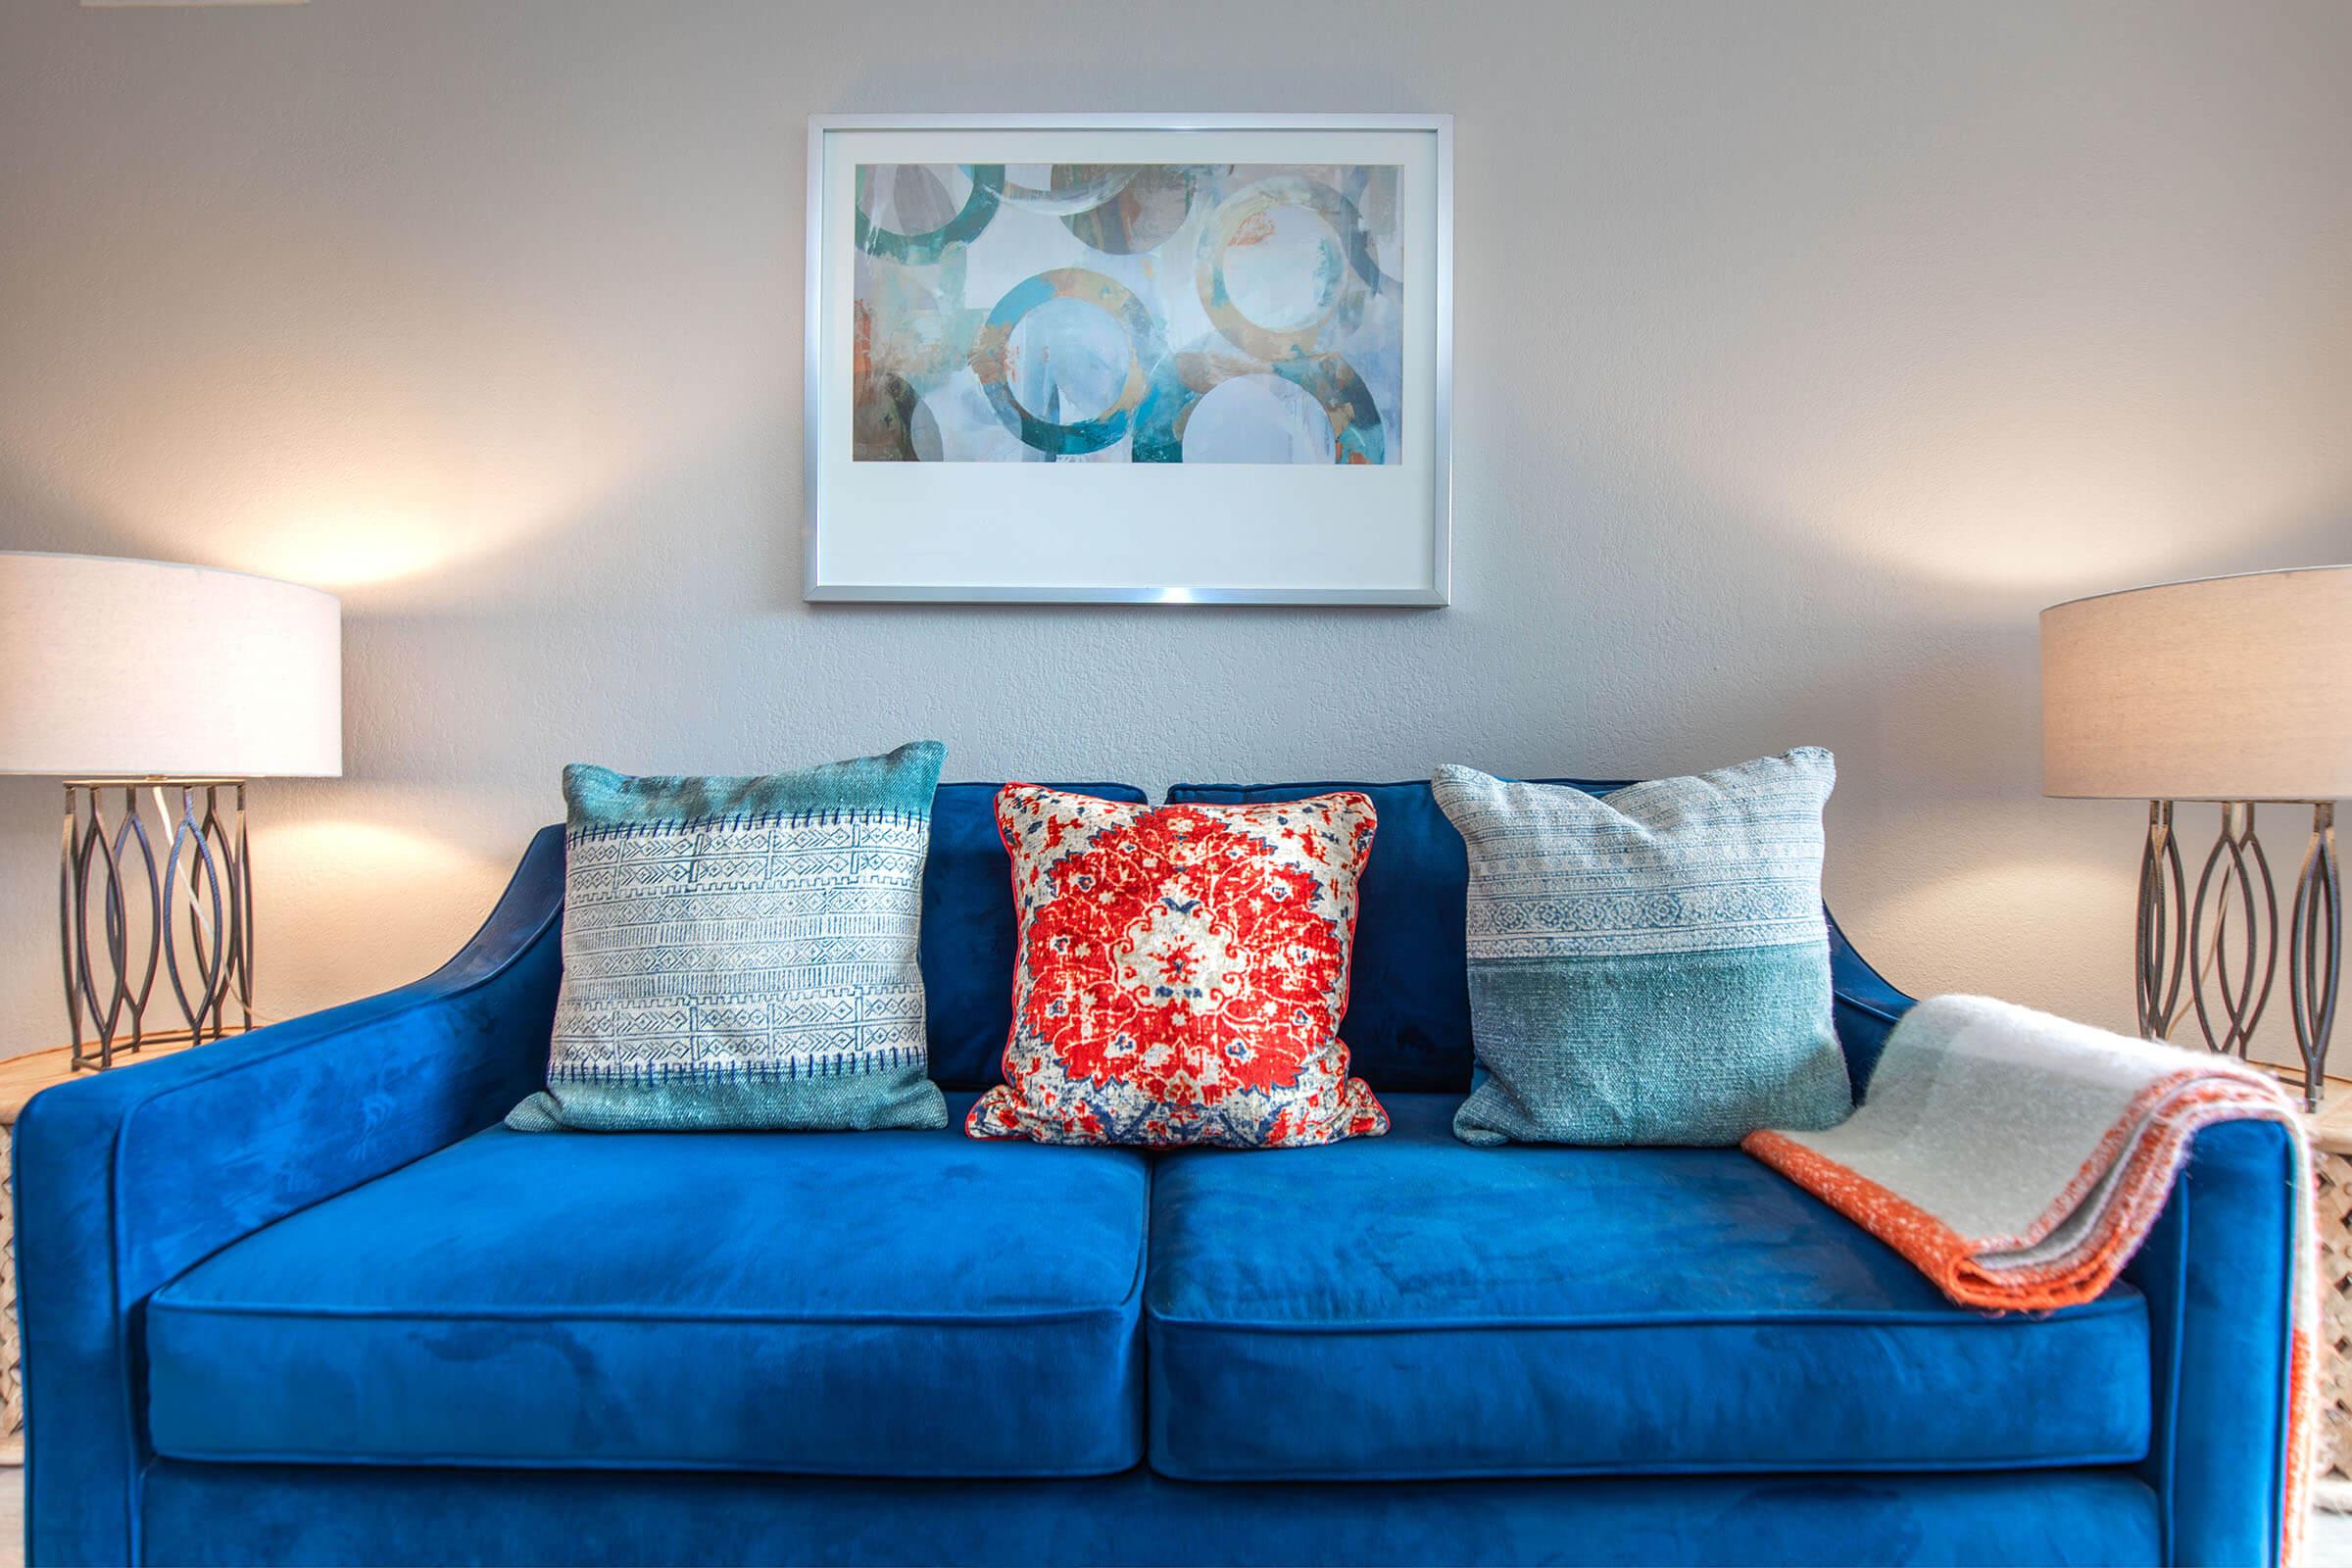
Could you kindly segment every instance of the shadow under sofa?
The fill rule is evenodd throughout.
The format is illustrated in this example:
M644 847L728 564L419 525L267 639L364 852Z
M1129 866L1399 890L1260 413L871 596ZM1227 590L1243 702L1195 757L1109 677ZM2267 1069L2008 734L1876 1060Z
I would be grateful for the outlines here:
M499 1119L542 1081L560 961L563 836L542 831L484 929L439 972L406 989L43 1094L19 1123L21 1296L28 1391L29 1562L2275 1562L2281 1489L2293 1167L2282 1130L2249 1123L2208 1131L2127 1282L2086 1307L1998 1319L1954 1306L1890 1250L1738 1150L1467 1149L1448 1130L1470 1073L1461 844L1422 784L1179 787L1170 798L1225 803L1363 787L1378 808L1344 1037L1396 1122L1387 1137L1275 1152L1084 1150L965 1139L959 1115L995 1073L1007 1022L1014 918L987 783L941 787L925 882L923 951L932 1058L958 1123L926 1133L517 1135ZM1907 1003L1832 929L1838 1024L1857 1087Z

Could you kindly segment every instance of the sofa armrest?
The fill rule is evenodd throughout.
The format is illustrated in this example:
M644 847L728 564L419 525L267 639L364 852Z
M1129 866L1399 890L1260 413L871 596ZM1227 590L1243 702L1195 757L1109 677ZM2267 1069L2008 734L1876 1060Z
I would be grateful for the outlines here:
M2240 1121L2207 1128L2196 1136L2161 1216L2124 1274L2147 1300L2154 1381L2151 1448L2140 1473L2158 1494L2167 1561L2175 1564L2277 1565L2285 1496L2294 1279L2302 1208L2313 1197L2300 1191L2299 1164L2289 1129L2275 1122Z
M16 1129L19 1288L27 1412L26 1539L30 1562L122 1563L139 1561L138 1477L149 1456L144 1426L143 1303L159 1288L227 1244L491 1125L542 1081L560 961L564 846L559 828L538 834L487 923L457 956L426 979L392 992L173 1055L74 1081L39 1094L25 1106Z
M2137 1468L2157 1494L2167 1563L2275 1565L2280 1545L2292 1327L2290 1305L2301 1203L2291 1136L2277 1122L2223 1123L2198 1134L2160 1218L2123 1275L2146 1299L2151 1333L2152 1417L2150 1452ZM1836 1024L1858 1099L1863 1096L1888 1034L1916 1002L1880 976L1831 920Z
M1886 1038L1903 1013L1917 1001L1894 987L1861 956L1833 917L1825 911L1831 950L1835 1027L1847 1063L1850 1082L1857 1102L1862 1098Z

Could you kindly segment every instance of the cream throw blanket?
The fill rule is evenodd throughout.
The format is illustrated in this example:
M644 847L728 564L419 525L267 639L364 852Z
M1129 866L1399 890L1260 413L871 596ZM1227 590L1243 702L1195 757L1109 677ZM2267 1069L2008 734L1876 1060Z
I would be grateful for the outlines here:
M2316 1431L2317 1262L2308 1145L2296 1106L2274 1078L2228 1057L2135 1040L1989 999L1948 995L1921 1002L1893 1029L1870 1082L1867 1099L1848 1120L1829 1131L1752 1133L1742 1147L1893 1248L1958 1303L1992 1310L2047 1310L2090 1300L2113 1284L2157 1220L2197 1130L2225 1120L2273 1119L2291 1129L2304 1193L2291 1345L2285 1533L2290 1562L2300 1540Z

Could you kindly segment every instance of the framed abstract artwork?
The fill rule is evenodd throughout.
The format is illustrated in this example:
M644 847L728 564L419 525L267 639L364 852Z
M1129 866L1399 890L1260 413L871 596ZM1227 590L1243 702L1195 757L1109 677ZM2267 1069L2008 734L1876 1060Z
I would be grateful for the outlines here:
M808 599L1446 605L1450 593L1451 124L1450 116L815 116L809 132L806 395L806 592Z

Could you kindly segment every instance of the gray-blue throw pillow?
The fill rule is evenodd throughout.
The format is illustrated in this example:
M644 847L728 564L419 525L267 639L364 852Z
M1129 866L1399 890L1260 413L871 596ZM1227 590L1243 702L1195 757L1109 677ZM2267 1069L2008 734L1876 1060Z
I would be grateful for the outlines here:
M1437 769L1432 791L1468 847L1467 955L1474 1050L1485 1074L1455 1116L1455 1135L1474 1146L1535 1141L1588 1145L1730 1145L1761 1127L1819 1130L1850 1114L1850 1089L1833 1024L1829 947L1821 894L1824 807L1836 780L1833 757L1810 747L1695 776L1636 783L1600 799L1569 787L1510 782L1453 764Z
M946 752L940 742L915 742L885 755L754 778L634 777L576 763L564 771L567 810L564 959L547 1088L514 1108L506 1124L519 1130L880 1129L945 1127L945 1098L928 1076L924 994L916 956L931 807Z

